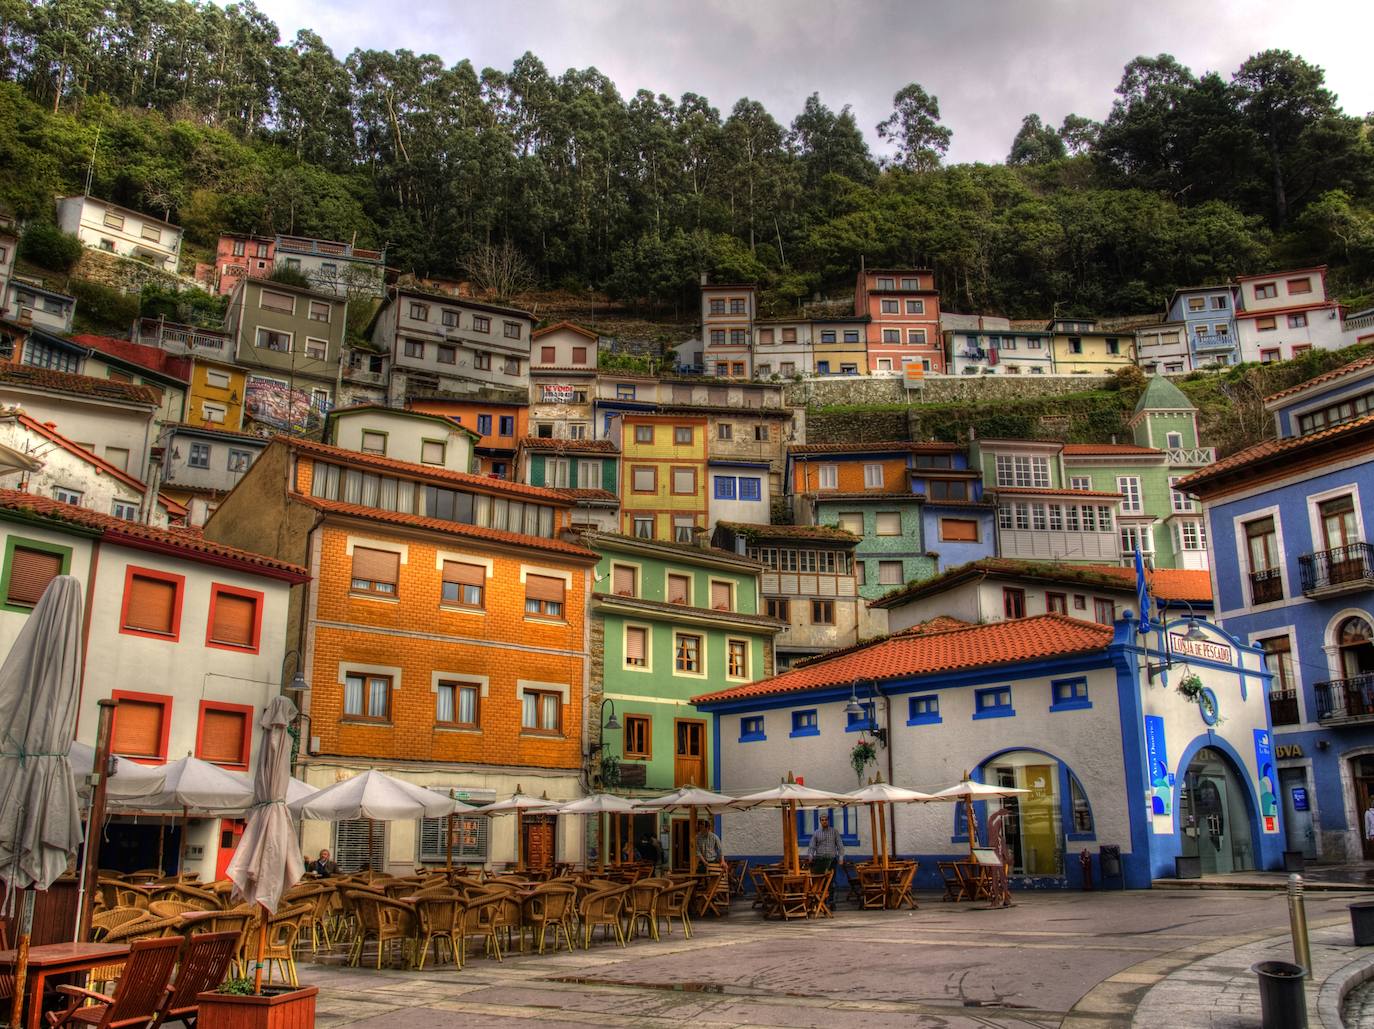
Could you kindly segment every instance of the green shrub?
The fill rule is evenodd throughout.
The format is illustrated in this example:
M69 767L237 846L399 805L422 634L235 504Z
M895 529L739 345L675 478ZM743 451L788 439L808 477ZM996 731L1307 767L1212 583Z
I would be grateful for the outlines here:
M75 279L70 282L69 291L77 299L76 320L80 328L126 334L134 320L139 316L139 298L90 281Z
M228 298L211 294L199 289L178 290L173 287L150 282L144 285L140 297L140 315L146 318L163 318L169 321L208 328L219 328L223 323Z
M268 278L276 282L308 289L313 287L308 277L298 269L285 266L279 266L272 271Z
M42 268L54 271L69 272L81 255L84 247L76 236L64 232L51 222L34 222L25 231L20 244L19 253L22 258Z

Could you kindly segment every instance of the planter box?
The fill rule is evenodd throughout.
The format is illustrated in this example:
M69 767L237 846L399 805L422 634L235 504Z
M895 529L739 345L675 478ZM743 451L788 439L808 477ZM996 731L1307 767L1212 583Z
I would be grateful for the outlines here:
M1175 863L1176 871L1175 878L1180 879L1200 879L1202 875L1201 861L1200 857L1175 856Z
M317 987L305 986L281 992L259 995L231 995L209 992L198 995L200 1015L196 1024L215 1029L314 1029Z

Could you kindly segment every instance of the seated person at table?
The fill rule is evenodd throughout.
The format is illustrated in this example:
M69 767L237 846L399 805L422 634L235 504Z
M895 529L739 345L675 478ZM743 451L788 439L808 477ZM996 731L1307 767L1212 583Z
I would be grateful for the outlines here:
M710 821L702 820L699 824L696 844L697 856L697 871L703 873L714 869L718 870L721 866L723 861L723 850L720 838L712 829Z
M339 866L331 858L329 849L321 849L317 859L307 864L306 871L322 877L339 875L340 871Z
M640 861L652 864L656 869L661 859L661 853L657 841L649 833L643 833L636 846L636 853Z
M823 874L841 864L844 859L844 848L840 833L831 826L829 816L822 815L819 820L819 827L811 836L808 851L810 871L816 874Z

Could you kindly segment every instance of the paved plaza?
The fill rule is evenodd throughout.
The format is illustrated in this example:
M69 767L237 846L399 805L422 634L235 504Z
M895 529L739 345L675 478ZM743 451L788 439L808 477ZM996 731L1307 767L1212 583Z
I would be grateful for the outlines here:
M1018 892L1014 908L997 911L923 896L917 912L840 911L832 921L768 923L741 901L727 919L698 921L691 941L677 933L656 943L640 937L625 949L598 943L589 951L510 955L502 963L474 956L460 972L448 964L414 972L303 965L300 979L318 985L320 1029L421 1029L442 1026L570 1029L578 1025L668 1027L690 1022L701 1029L749 1026L861 1029L1063 1026L1075 1029L1259 1026L1259 1005L1250 963L1271 958L1290 960L1286 897L1274 891ZM1316 974L1309 990L1311 1025L1339 1026L1340 996L1329 989L1374 961L1374 948L1352 947L1346 905L1362 895L1327 891L1307 896ZM1332 1021L1321 1022L1320 1003Z

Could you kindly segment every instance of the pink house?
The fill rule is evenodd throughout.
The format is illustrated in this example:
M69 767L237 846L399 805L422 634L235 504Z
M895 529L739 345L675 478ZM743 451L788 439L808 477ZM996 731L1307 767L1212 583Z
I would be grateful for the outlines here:
M855 315L869 317L866 339L869 371L872 375L900 375L905 364L920 363L927 372L941 374L946 370L940 326L939 293L934 287L933 272L927 269L868 269L859 271L855 295Z
M249 276L264 278L269 277L274 267L275 251L275 239L271 237L233 234L220 235L217 246L212 281L218 294L228 296L241 279Z

